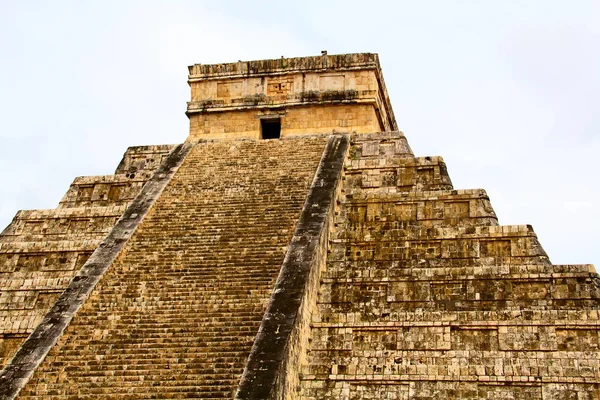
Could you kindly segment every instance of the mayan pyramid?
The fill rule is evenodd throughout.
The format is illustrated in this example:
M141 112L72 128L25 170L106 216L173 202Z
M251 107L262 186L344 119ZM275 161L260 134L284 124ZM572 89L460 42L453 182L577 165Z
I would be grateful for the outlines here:
M484 189L455 189L441 156L415 156L395 120L376 54L326 55L321 56L190 66L189 137L184 144L130 147L113 175L76 177L56 209L20 211L0 236L0 399L8 399L418 399L600 399L600 280L592 265L552 265L530 225L500 226Z

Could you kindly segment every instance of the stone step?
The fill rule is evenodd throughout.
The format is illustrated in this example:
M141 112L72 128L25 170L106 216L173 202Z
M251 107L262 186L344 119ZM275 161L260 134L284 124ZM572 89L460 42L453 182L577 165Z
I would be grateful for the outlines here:
M247 141L198 143L190 153L116 261L107 272L23 393L53 397L66 387L73 396L83 396L96 389L110 387L111 392L97 392L110 397L117 393L131 393L132 397L149 397L176 398L181 395L203 398L220 397L231 398L242 372L288 244L327 139L323 137L317 140L310 138L291 141ZM55 387L46 382L48 376L65 377ZM166 376L175 377L171 386L163 385Z

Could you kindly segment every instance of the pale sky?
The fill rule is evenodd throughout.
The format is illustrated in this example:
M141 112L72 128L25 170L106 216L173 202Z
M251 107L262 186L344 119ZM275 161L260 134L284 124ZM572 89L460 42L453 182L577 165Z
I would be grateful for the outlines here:
M486 188L501 224L532 224L554 264L594 263L600 269L598 200L600 189L595 171L600 147L600 1L330 1L274 2L222 1L70 1L0 0L0 167L3 183L0 188L0 230L8 224L18 209L54 208L75 176L112 174L127 146L184 142L189 122L184 113L189 94L187 65L310 55L362 52L378 52L397 121L417 156L443 155L456 188Z

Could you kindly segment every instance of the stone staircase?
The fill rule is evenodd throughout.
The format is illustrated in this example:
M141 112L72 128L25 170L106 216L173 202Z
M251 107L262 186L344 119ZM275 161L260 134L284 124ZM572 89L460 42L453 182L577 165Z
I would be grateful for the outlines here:
M0 367L4 366L25 339L34 329L73 277L100 243L172 147L168 145L133 147L128 149L114 175L78 177L74 181L56 209L42 210L23 210L18 212L13 220L0 236Z
M238 383L290 239L327 140L323 135L290 140L201 142L194 147L115 262L106 273L18 398L80 399L85 398L192 398L203 399L232 398Z
M316 303L310 291L300 311L278 304L284 315L265 314L266 303L280 294L272 290L327 140L324 135L269 141L231 140L198 142L186 157L139 226L23 390L18 398L86 399L192 398L203 399L233 398L260 324L269 326L269 317L284 321L299 312L305 322L312 311L312 324L298 323L287 344L291 349L285 361L268 358L280 353L258 346L253 368L270 369L285 378L285 396L309 399L422 399L439 398L506 399L600 399L600 280L592 265L552 265L530 226L500 226L485 190L454 190L441 157L414 157L402 133L353 135L334 212L324 213L327 229L315 250L314 287L319 286ZM116 178L96 179L90 192L88 180L78 179L57 210L21 211L0 239L3 329L20 343L102 239L134 195L137 179L147 179L142 162L126 155ZM123 175L133 183L114 191L107 182L124 182ZM147 158L158 159L151 150L136 149ZM302 234L292 245L302 247ZM297 268L309 269L299 258Z
M313 314L308 360L303 368L301 397L305 399L426 399L434 398L523 399L598 399L600 395L600 328L598 314L600 307L600 280L591 265L552 265L530 226L500 226L484 190L453 190L443 160L438 157L414 157L402 134L356 135L345 167L342 191L336 212L335 227L330 236L327 265L322 274L317 306Z

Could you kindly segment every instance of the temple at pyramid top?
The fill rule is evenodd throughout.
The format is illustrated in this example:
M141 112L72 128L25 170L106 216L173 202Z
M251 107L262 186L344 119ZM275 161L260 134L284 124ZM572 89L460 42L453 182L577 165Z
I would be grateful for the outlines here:
M367 53L329 55L324 52L321 56L276 59L205 65L197 64L190 66L188 82L191 88L191 99L187 107L187 114L190 120L190 134L188 140L204 138L238 138L267 139L303 134L310 132L328 133L351 132L362 133L398 130L383 78L377 54Z

